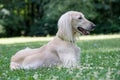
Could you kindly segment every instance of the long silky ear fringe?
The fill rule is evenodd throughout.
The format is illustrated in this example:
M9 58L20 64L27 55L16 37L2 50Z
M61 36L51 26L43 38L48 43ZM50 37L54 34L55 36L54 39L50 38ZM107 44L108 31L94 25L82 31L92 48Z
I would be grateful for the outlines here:
M73 37L72 27L71 23L72 19L71 15L68 13L64 13L66 14L63 14L60 18L58 22L58 29L57 36L59 36L63 38L63 39L71 42L72 41L74 41L74 35Z

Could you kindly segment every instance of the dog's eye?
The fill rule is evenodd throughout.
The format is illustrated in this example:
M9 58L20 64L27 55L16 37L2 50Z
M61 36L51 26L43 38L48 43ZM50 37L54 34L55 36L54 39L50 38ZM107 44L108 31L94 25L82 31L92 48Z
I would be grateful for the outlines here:
M81 15L78 19L82 19Z

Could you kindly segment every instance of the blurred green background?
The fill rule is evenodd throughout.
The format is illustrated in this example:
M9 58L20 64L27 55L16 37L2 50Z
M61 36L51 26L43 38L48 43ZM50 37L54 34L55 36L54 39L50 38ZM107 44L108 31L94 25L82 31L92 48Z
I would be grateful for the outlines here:
M0 0L0 37L7 37L26 36L40 36L55 35L55 34L57 31L57 22L60 16L64 13L70 10L73 10L82 12L86 17L87 18L92 21L97 25L97 28L91 33L94 34L102 34L119 33L120 31L120 0Z

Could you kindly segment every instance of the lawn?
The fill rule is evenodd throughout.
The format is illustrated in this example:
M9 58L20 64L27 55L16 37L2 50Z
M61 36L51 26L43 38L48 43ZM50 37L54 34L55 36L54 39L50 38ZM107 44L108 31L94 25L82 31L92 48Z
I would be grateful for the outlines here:
M45 37L47 38L41 37L28 37L10 38L1 38L0 41L0 80L120 80L120 34L116 34L112 35L100 35L84 36L80 37L77 42L78 46L80 47L82 51L81 54L81 65L79 68L75 69L71 68L69 69L57 67L47 68L41 68L34 70L19 70L11 71L9 67L10 59L12 55L16 53L16 51L17 51L26 47L34 48L39 47L45 44L53 38L54 37Z

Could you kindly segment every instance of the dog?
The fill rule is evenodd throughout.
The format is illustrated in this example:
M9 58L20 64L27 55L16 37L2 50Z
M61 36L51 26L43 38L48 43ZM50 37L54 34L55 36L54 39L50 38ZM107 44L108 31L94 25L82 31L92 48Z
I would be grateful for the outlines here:
M80 62L80 54L81 50L80 49L76 44L76 40L77 34L82 34L87 35L91 32L89 31L93 31L95 27L95 24L86 19L82 13L77 11L68 11L62 15L58 21L58 33L57 31L56 35L53 40L52 40L45 45L39 48L34 49L28 48L19 51L14 55L12 56L10 64L10 68L11 70L20 69L36 69L40 67L44 67L61 66L67 68L74 67L78 66Z

